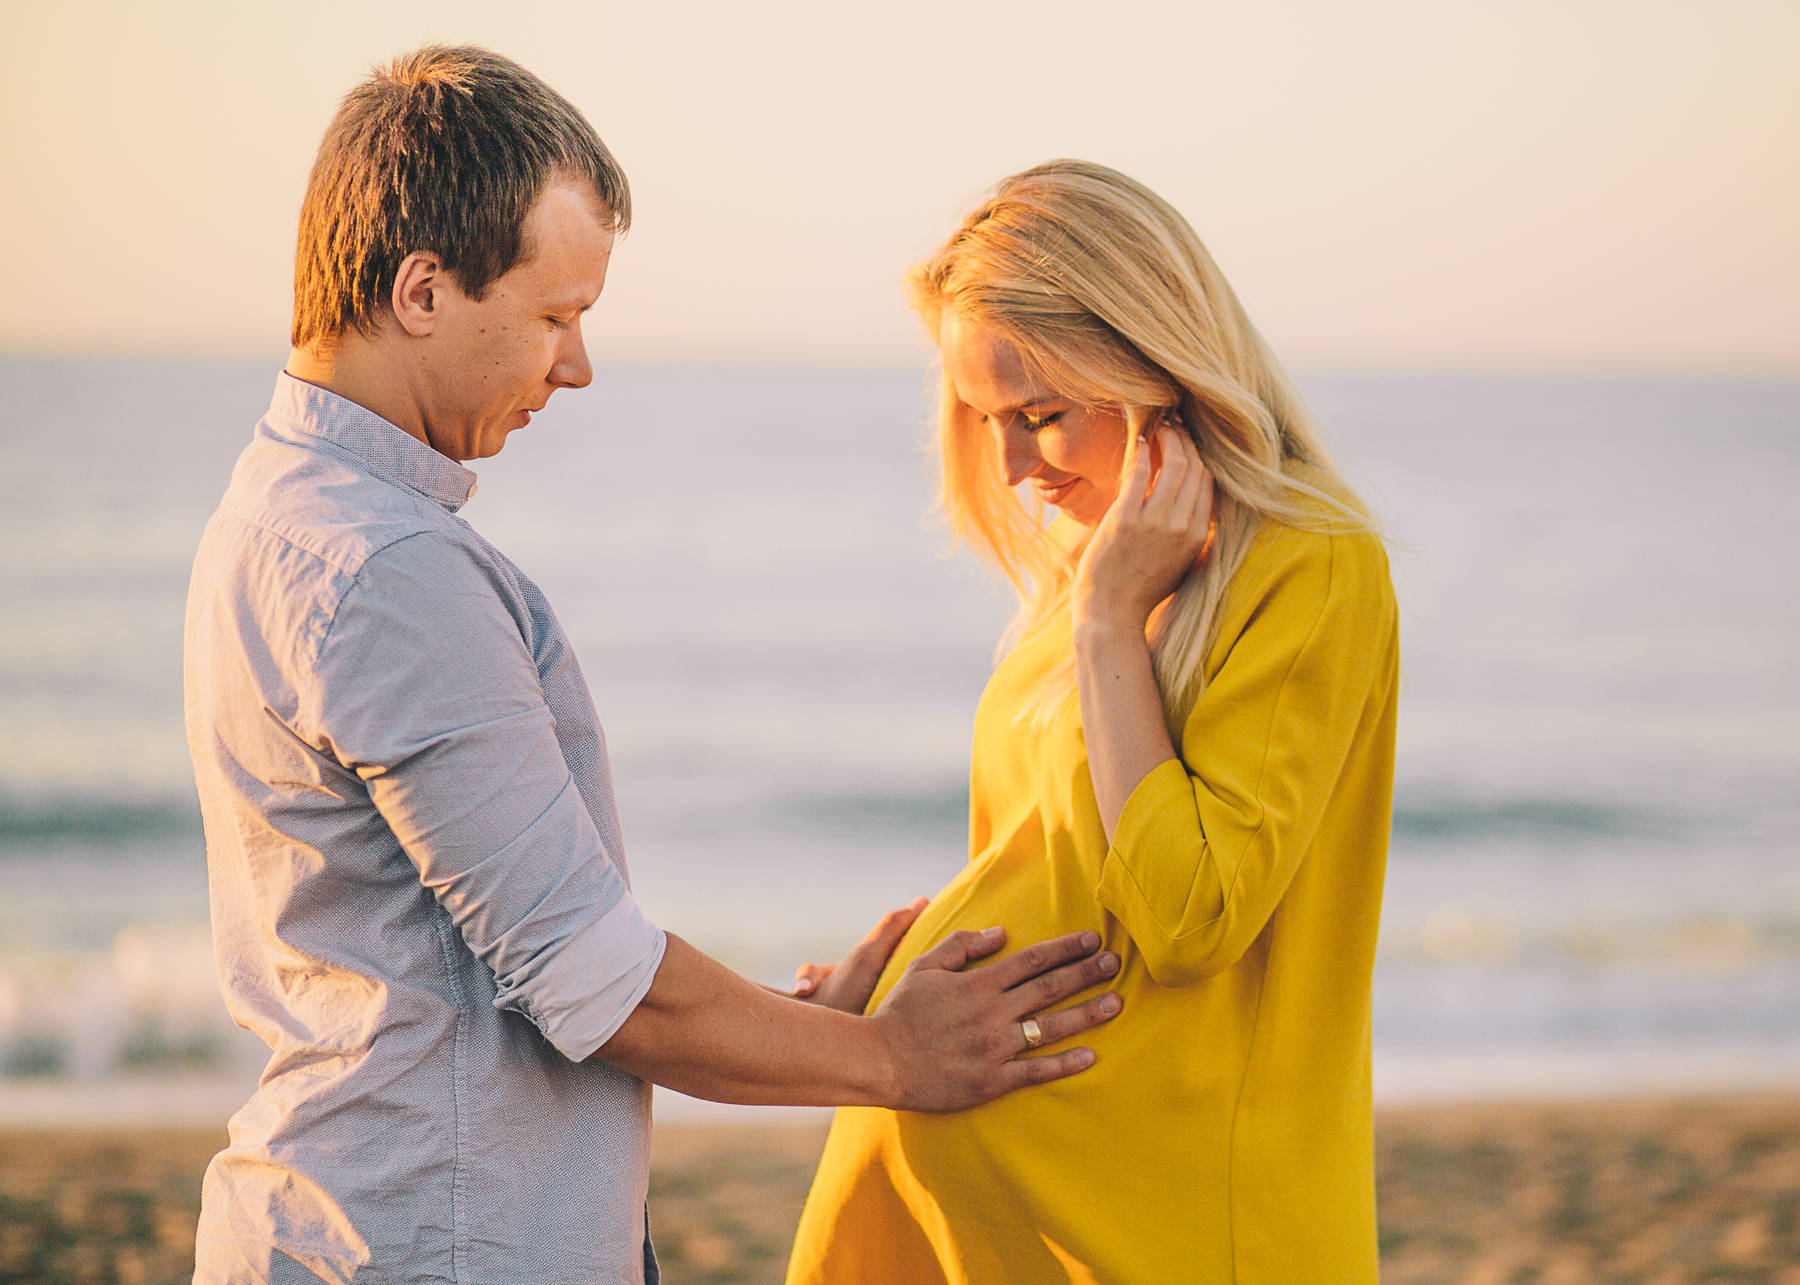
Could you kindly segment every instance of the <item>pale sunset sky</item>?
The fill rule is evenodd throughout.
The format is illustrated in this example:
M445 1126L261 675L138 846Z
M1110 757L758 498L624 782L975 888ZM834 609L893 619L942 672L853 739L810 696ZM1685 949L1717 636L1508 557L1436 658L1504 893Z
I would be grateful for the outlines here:
M1097 159L1146 180L1187 214L1280 354L1294 367L1647 370L1800 373L1800 11L1794 0L1518 0L1512 3L976 3L936 0L901 5L494 2L251 4L0 0L0 41L12 54L0 88L0 241L8 250L0 304L0 351L276 355L285 351L295 215L318 138L342 94L374 63L429 40L484 43L528 65L587 112L632 179L637 218L586 331L597 360L691 363L912 363L922 348L898 279L998 177L1053 155Z

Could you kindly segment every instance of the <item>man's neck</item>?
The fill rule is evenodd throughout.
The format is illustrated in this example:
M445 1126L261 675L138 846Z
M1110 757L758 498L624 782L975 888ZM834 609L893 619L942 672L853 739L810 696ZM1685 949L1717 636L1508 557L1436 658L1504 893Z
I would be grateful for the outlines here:
M427 445L431 445L425 426L424 414L405 371L401 369L382 345L354 336L341 337L329 350L316 346L292 348L284 370L292 376L349 400L385 419Z

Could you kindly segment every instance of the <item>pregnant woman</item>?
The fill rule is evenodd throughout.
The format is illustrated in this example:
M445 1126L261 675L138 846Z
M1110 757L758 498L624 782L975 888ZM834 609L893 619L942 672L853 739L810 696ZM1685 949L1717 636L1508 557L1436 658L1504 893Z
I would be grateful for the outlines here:
M945 506L956 533L994 561L1021 591L1021 612L975 715L969 864L911 925L869 1001L876 1005L912 959L954 930L1004 922L1019 941L1091 928L1120 959L1121 1019L1083 1035L1098 1059L1089 1073L953 1115L839 1110L799 1229L789 1283L1283 1282L1375 1282L1377 1270L1369 1073L1371 982L1390 816L1398 663L1396 615L1385 554L1367 511L1332 465L1297 395L1190 226L1146 187L1102 166L1058 160L1009 178L910 279L916 307L939 346L944 376L940 432ZM1025 1021L1019 1047L1053 1046L1039 1025Z

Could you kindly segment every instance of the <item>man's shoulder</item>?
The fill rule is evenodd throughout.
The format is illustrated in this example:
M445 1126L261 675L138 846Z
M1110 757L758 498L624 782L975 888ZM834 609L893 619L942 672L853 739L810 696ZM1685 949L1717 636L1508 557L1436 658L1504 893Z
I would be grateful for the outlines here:
M430 498L374 475L355 460L326 443L301 445L258 434L240 457L214 521L239 528L251 543L280 545L293 551L297 565L311 559L353 580L379 552L421 535L436 536L425 544L463 545L474 539L467 529Z
M288 666L310 667L357 584L386 563L403 564L408 578L450 589L484 563L483 545L470 529L429 498L370 474L351 458L330 448L299 445L259 434L239 457L227 490L199 542L190 589L190 618L202 611L214 625L231 620L233 633L259 636L258 647Z

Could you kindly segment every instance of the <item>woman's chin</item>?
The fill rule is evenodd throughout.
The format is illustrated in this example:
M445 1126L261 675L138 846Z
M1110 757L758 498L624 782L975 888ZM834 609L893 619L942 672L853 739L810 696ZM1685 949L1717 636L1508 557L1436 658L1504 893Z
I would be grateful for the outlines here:
M1062 520L1075 524L1085 531L1091 531L1104 516L1105 511L1103 507L1095 511L1092 505L1079 502L1074 502L1065 506L1054 506Z

